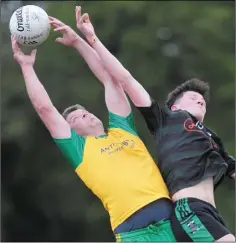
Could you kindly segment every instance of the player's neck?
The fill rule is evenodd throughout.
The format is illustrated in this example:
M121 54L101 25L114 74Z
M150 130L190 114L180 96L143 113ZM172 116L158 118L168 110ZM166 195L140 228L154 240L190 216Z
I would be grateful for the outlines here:
M92 133L92 137L93 136L97 138L101 136L106 134L106 133L103 127L99 129L95 129Z

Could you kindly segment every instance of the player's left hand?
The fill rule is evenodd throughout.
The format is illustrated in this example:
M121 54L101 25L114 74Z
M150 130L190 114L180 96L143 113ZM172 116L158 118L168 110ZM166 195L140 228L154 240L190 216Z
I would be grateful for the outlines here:
M56 42L62 43L63 44L67 46L73 46L77 41L79 36L78 35L71 27L65 24L59 20L53 17L49 16L50 23L53 28L55 32L60 32L62 35L62 37L60 37L56 38Z
M236 179L236 173L235 173L230 176L234 179Z

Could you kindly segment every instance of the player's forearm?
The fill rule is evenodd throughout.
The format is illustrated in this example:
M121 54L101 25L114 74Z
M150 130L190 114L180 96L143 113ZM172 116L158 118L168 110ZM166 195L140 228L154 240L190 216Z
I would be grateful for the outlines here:
M149 107L151 104L151 100L149 95L147 92L140 83L135 80L129 72L129 71L125 69L121 63L112 55L96 36L91 39L88 38L88 40L91 44L96 52L99 56L102 61L102 63L106 70L113 78L114 82L119 82L121 85L123 89L128 95L132 101L136 106Z
M91 70L98 79L99 79L103 84L106 78L107 80L107 75L105 75L105 68L102 63L102 61L97 52L85 41L80 37L78 36L77 42L75 42L74 46L76 49L84 59L88 65Z
M43 109L49 109L53 108L53 105L44 87L39 80L34 70L33 66L29 65L23 65L25 66L21 66L21 67L25 82L28 95L33 105L37 112L39 112Z
M131 75L128 70L125 69L122 64L118 61L116 57L110 53L110 52L102 43L98 38L97 36L94 36L92 45L94 49L102 60L102 62L108 72L113 76L115 80L121 82L122 86L131 76Z

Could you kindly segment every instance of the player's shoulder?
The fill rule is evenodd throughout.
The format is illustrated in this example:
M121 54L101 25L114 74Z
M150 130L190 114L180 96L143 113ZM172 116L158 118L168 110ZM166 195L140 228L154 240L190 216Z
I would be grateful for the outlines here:
M168 106L165 102L163 103L160 102L153 98L151 98L151 103L150 107L146 107L149 108L155 111L164 113L168 115L171 115L172 113L171 109Z
M133 114L132 111L126 116L122 116L115 114L111 112L109 112L109 120L108 131L113 131L113 129L117 133L127 132L136 136L138 136L135 125L134 120Z

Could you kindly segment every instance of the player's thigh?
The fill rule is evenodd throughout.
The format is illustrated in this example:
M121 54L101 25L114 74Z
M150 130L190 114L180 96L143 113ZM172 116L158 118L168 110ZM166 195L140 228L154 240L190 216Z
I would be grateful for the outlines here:
M233 236L229 230L226 226L221 218L222 217L218 218L214 215L209 213L202 212L200 213L196 212L196 213L199 217L201 221L205 227L207 231L211 234L214 239L214 241L221 241L219 240L225 237L226 240L227 238L232 240L232 237L230 236Z
M228 234L224 236L217 240L215 241L218 242L235 242L235 238L232 234Z

